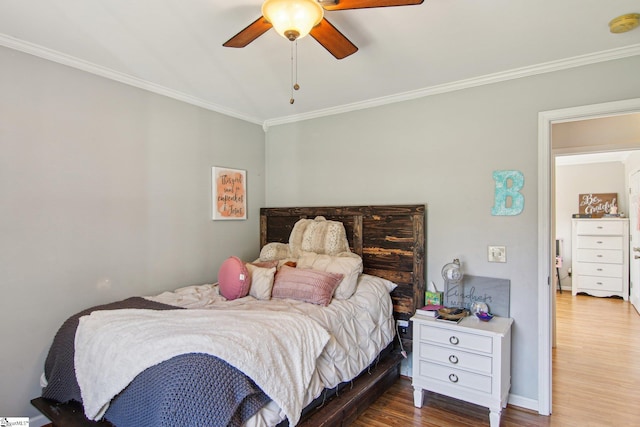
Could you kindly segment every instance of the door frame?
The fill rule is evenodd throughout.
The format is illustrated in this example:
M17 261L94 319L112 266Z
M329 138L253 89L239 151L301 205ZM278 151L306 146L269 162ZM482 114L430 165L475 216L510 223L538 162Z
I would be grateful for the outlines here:
M552 167L551 124L640 112L640 98L540 112L538 116L538 331L538 412L543 415L550 415L552 411L552 350L553 324L552 297L555 290L552 285L555 262L553 255L552 237L554 220L552 210L551 189L553 173Z
M629 250L629 268L630 278L629 277L630 290L629 301L640 315L640 294L637 293L640 285L640 280L631 281L631 279L637 279L638 268L637 261L634 263L634 252L633 248L635 242L637 245L638 239L630 239ZM638 232L637 225L639 220L638 216L640 215L637 210L632 210L633 203L630 197L628 206L629 214L628 216L630 220L629 228L631 237L634 237L634 230ZM630 171L627 178L628 179L629 195L631 195L632 181L634 177L640 173L640 167L637 167ZM632 275L632 271L637 274ZM635 218L635 222L631 220Z

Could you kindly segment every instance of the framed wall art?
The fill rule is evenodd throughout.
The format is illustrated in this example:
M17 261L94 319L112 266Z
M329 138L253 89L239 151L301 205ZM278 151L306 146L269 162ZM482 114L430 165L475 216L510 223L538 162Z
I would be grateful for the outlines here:
M246 189L246 171L242 170L219 167L212 167L212 220L243 220L247 218L246 208L247 204Z
M618 193L587 193L585 194L579 194L579 214L587 216L588 215L593 218L598 218L602 217L606 214L610 214L613 207L615 207L615 211L617 214L617 201Z

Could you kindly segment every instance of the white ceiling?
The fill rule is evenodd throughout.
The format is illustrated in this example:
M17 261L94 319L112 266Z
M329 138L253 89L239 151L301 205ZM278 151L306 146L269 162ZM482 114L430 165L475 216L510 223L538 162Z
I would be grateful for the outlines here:
M270 30L243 49L225 48L221 44L260 16L261 0L0 0L0 44L182 100L252 122L269 125L387 103L532 74L640 54L640 28L617 36L608 31L608 22L614 17L630 12L640 13L640 2L636 0L426 0L422 5L326 12L325 17L359 47L359 51L343 60L337 60L309 36L298 43L298 79L301 89L294 94L295 104L290 104L290 42Z

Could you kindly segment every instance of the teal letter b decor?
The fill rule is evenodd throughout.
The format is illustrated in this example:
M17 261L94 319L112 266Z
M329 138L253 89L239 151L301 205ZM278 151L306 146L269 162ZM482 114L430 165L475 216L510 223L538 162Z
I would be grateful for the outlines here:
M495 184L495 201L492 210L492 215L497 216L511 216L520 214L523 210L524 206L524 197L520 191L524 185L524 176L520 171L510 170L505 171L493 171L493 177Z

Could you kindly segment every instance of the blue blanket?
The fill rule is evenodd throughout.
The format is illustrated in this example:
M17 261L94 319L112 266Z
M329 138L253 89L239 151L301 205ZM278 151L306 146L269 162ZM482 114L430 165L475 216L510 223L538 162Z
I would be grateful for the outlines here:
M112 402L104 417L117 427L208 426L240 426L270 400L254 382L239 371L222 360L210 355L189 353L178 356L146 370L139 375ZM128 308L163 310L179 308L134 297L119 302L91 308L74 315L65 322L56 335L45 362L45 374L49 384L43 390L43 397L65 402L73 400L82 402L80 391L75 375L74 364L74 340L79 318L96 310L108 310Z

